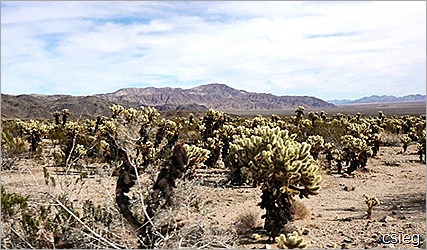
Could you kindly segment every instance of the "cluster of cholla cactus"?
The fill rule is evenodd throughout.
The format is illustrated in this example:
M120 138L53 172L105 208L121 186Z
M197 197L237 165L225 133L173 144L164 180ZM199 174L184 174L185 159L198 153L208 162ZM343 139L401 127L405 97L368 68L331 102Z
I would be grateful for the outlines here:
M400 136L400 142L402 143L403 153L406 153L408 147L410 142L412 141L408 134L402 134L404 135Z
M367 161L368 161L368 157L372 155L372 151L365 140L349 135L341 136L341 138L343 145L344 156L346 161L346 165L350 165L347 169L347 173L351 173L360 167L362 168L366 167Z
M68 118L71 114L72 113L68 110L70 109L64 109L61 111L55 111L51 114L54 116L55 120L55 125L61 125L60 121L60 117L62 114L62 125L65 125L67 122Z
M318 135L312 135L307 138L306 142L310 144L311 145L311 149L310 151L312 156L316 159L318 158L320 152L323 150L324 146L324 140L322 136Z
M318 194L322 178L319 172L319 168L310 153L310 145L304 142L300 143L295 140L295 136L290 135L288 131L277 128L271 128L267 126L261 126L250 130L248 135L235 136L235 140L230 145L231 150L230 154L235 160L234 164L242 166L243 171L247 173L250 178L261 185L262 192L261 201L259 204L262 209L266 209L266 214L261 217L265 219L264 227L269 234L270 240L277 236L282 231L284 226L291 219L291 208L295 195L301 198Z
M417 144L417 152L419 156L420 161L425 163L426 161L426 132L424 129L420 134L418 143Z
M368 194L363 194L363 196L365 199L365 203L366 203L368 207L367 212L367 218L370 219L371 219L373 207L380 204L380 202L378 198L374 196L366 195Z
M220 139L217 135L216 131L220 130L227 120L228 116L224 114L224 112L213 110L215 109L209 109L203 117L202 116L201 122L197 128L201 134L202 140L204 147L210 150L210 156L205 163L208 167L214 167L221 155L222 149L222 143Z
M37 120L35 120L23 121L18 119L17 121L16 119L16 127L19 132L21 135L21 137L26 137L26 138L30 145L29 150L29 154L30 156L34 154L38 148L38 145L42 142L42 138L50 131L52 127L50 124L46 124Z
M278 248L283 249L286 247L289 249L299 248L301 249L305 249L310 247L310 243L306 241L303 237L299 235L297 231L293 231L292 233L284 234L280 234L280 236L276 237L276 240Z
M187 178L192 179L194 176L194 172L196 168L197 168L209 158L210 152L209 150L193 145L184 144L183 147L185 150L188 159L188 163L187 164L188 168L186 174Z

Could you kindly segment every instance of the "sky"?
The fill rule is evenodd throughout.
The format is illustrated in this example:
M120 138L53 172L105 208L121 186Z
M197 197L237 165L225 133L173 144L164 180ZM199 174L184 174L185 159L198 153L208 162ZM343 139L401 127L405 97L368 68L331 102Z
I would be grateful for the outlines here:
M298 1L247 2L243 1L176 1L172 2L124 1L48 1L44 2L30 1L1 1L1 92L8 94L57 94L88 95L113 92L121 88L134 87L180 87L185 89L209 83L222 83L234 88L254 92L282 95L295 95L314 96L325 100L340 99L355 99L376 94L401 96L426 93L426 1L383 2L359 1L342 2L310 1L306 2Z

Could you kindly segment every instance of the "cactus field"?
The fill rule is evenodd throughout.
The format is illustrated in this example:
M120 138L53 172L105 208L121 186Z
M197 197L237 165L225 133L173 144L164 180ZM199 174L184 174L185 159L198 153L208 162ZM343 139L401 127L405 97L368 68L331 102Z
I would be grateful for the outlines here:
M146 248L318 248L412 248L421 246L426 236L426 114L397 115L378 110L374 113L345 113L329 114L324 111L307 111L302 105L289 115L270 114L250 116L235 115L212 109L204 113L166 116L150 106L137 109L114 105L110 107L111 115L80 120L67 109L55 111L51 119L43 120L2 119L2 132L1 214L2 218L1 248ZM390 240L389 235L396 235L396 241ZM412 241L404 240L406 234Z

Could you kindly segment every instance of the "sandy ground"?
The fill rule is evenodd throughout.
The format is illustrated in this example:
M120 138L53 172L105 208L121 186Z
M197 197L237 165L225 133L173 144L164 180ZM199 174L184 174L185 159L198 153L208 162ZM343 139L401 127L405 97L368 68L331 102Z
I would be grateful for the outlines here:
M344 176L333 173L325 174L320 194L301 201L310 211L306 218L294 221L291 226L301 233L313 248L415 248L420 238L425 240L426 232L426 165L419 162L418 157L415 153L415 146L411 145L406 154L400 154L401 147L382 147L377 157L369 159L367 167L369 171L365 172L358 171L354 176ZM77 177L68 177L61 175L56 175L52 167L48 168L51 176L55 178L57 183L56 188L46 184L43 175L43 166L31 160L24 160L19 163L19 170L2 172L1 182L8 190L31 196L33 201L43 203L46 199L45 193L57 194L64 191L70 194L70 199L76 203L89 198L96 203L106 204L114 206L114 193L116 177L102 176L98 174L93 178L87 178L76 183ZM241 235L235 245L240 248L277 248L276 244L270 244L266 247L266 237L262 229L263 222L260 217L264 212L256 205L260 200L260 189L250 187L227 187L214 185L214 181L200 187L204 208L205 219L210 223L226 229L232 227L241 215L250 212L258 218L253 229ZM366 218L367 207L364 202L363 193L374 195L379 198L380 204L374 208L371 220ZM406 237L406 242L399 241L395 245L388 242L387 234L392 235L397 240ZM261 239L255 240L250 236L254 233L261 234ZM221 179L221 174L216 174L212 180Z

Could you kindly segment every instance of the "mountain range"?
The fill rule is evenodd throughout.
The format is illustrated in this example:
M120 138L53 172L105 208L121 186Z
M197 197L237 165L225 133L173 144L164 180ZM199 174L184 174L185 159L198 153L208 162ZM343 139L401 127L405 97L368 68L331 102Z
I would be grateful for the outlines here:
M343 104L350 104L371 103L385 103L412 102L425 102L426 100L426 95L416 94L414 95L407 95L402 97L398 97L391 95L381 95L383 96L374 95L354 100L350 100L346 99L338 100L337 99L333 100L328 100L328 102L338 105Z
M199 86L190 89L174 88L167 87L163 88L156 88L152 87L144 88L126 88L118 90L112 93L100 94L89 96L53 95L40 95L36 94L26 95L13 95L1 94L2 108L2 118L21 118L48 119L52 118L52 112L66 108L70 110L73 116L77 118L86 118L101 115L106 116L110 115L109 107L113 104L119 104L128 108L132 107L137 108L141 106L149 106L154 107L160 111L178 110L205 111L209 108L221 110L275 110L295 108L302 105L308 108L333 108L335 105L315 97L305 96L277 96L266 93L257 93L234 89L224 84L213 83Z

